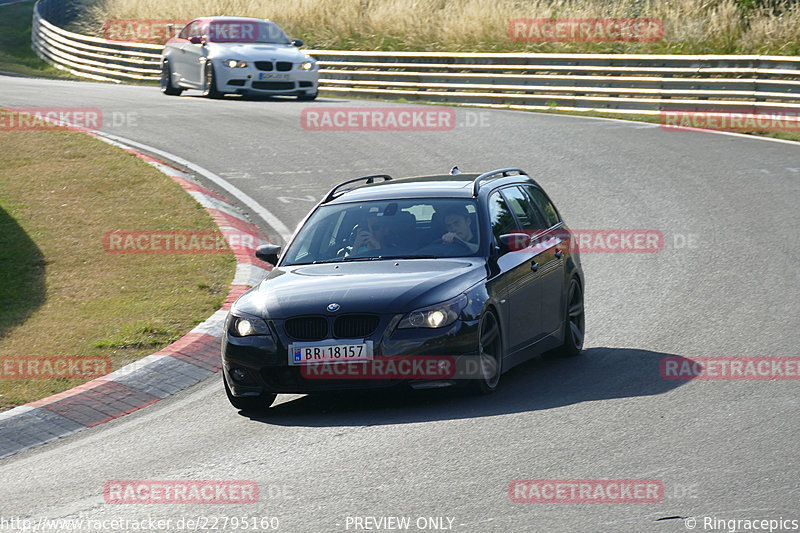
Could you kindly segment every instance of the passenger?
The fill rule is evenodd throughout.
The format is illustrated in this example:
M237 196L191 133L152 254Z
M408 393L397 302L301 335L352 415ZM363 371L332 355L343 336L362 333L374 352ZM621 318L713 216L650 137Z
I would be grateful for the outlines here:
M445 212L444 220L447 231L441 238L441 241L446 244L452 244L457 241L459 241L468 247L472 253L477 251L479 246L477 237L472 227L472 218L465 208L456 208Z

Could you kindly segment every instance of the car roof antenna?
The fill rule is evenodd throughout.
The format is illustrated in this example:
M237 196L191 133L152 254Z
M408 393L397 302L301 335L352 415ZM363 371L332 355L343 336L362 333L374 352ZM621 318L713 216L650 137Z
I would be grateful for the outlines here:
M461 173L457 166L454 166L450 169L449 174L452 175L457 175Z

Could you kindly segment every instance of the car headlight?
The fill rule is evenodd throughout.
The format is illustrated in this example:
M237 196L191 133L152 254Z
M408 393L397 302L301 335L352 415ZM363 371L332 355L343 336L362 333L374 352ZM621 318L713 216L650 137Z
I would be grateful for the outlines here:
M300 70L304 70L306 71L313 70L315 66L315 62L309 61L305 61L307 62L303 62L300 66Z
M224 65L229 68L243 68L247 67L247 63L245 61L233 59L227 59L223 61L223 65Z
M467 306L467 299L466 295L462 295L452 300L439 304L416 310L406 315L400 322L397 327L398 329L419 328L431 328L433 329L448 326L457 320L461 312Z
M233 336L240 337L254 336L255 335L269 336L270 332L266 322L262 319L250 316L239 316L230 314L228 318L228 330Z

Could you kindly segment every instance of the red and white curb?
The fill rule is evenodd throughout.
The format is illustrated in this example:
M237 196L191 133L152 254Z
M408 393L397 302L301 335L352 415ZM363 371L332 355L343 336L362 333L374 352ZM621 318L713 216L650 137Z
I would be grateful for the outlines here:
M93 136L133 154L147 162L174 180L206 209L230 244L237 261L236 272L225 303L222 308L179 340L153 354L104 376L64 392L0 413L0 459L19 452L112 420L157 402L204 379L221 369L221 341L224 319L234 300L266 277L270 268L256 260L248 248L233 245L231 238L240 239L244 235L251 237L256 246L267 242L259 228L247 220L236 207L219 194L202 186L187 174L144 153L99 135Z

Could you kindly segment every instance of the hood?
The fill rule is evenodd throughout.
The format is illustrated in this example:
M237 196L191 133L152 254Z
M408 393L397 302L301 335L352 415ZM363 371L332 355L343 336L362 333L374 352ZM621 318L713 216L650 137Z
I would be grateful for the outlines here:
M328 315L327 306L333 302L341 305L335 314L364 313L391 314L404 313L451 299L486 277L485 261L478 258L471 260L458 259L362 261L274 268L260 285L242 296L235 304L236 309L269 319L283 319L299 315Z
M308 56L293 45L262 44L254 43L208 43L210 58L228 59L278 61L289 61L297 63L307 60Z

